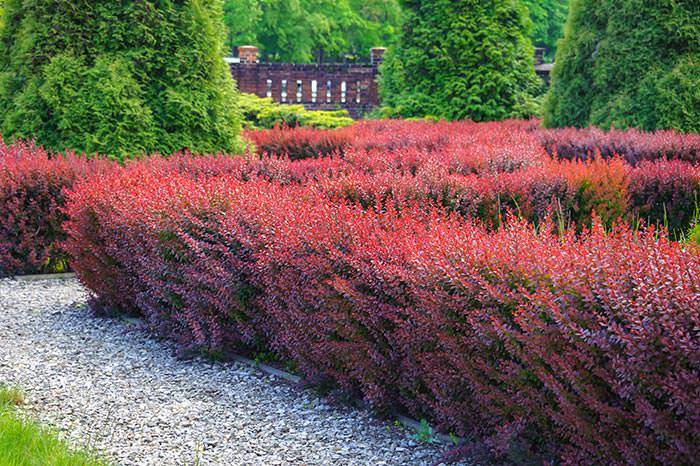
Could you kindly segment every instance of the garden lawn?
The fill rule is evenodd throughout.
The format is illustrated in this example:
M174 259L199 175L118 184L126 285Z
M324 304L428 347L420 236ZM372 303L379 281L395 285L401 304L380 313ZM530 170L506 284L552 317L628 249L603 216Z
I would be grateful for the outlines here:
M60 440L52 430L45 428L26 418L16 411L16 407L24 402L23 394L18 389L5 387L0 385L0 466L41 466L45 465L60 466L91 466L106 465L106 463L85 452L72 450L64 441Z

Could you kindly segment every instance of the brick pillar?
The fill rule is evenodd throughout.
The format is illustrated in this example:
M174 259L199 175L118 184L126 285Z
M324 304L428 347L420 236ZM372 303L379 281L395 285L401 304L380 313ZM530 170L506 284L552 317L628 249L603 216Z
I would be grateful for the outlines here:
M238 49L239 58L241 63L248 64L252 64L257 63L258 57L258 53L259 49L254 46L239 46Z
M383 57L386 51L386 48L382 47L375 47L370 50L371 54L371 64L375 66L379 66L383 60Z

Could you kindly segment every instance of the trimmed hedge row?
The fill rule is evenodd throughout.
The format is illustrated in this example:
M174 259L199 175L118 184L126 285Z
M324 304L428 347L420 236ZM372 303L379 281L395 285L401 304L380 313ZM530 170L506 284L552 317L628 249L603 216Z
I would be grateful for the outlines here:
M334 384L380 407L399 406L417 417L431 419L445 429L485 441L492 452L506 456L519 448L519 455L557 459L569 464L689 464L695 461L700 434L700 339L700 255L651 230L634 232L623 226L607 232L598 226L580 233L551 234L552 225L537 228L513 219L495 232L459 218L404 205L400 212L390 209L380 213L333 201L313 186L283 185L258 179L245 182L230 174L197 180L187 174L163 173L146 164L136 164L79 185L69 197L66 247L79 278L104 304L142 314L153 328L192 349L227 352L247 347L271 349L294 364L309 381Z
M607 227L621 219L635 225L639 222L667 227L675 239L685 235L698 216L700 205L700 166L694 161L692 136L663 136L665 143L627 144L626 162L611 154L572 156L572 160L555 160L548 153L556 144L542 146L542 133L534 130L534 122L472 123L442 123L385 121L367 122L334 132L308 129L280 129L250 133L260 151L294 156L228 157L194 157L189 154L127 162L127 165L148 164L151 169L205 178L226 174L241 180L265 179L286 184L311 184L330 199L377 208L389 203L399 208L407 201L435 205L496 227L509 212L536 224L553 219L563 228L591 226L594 212ZM21 143L0 146L0 209L11 214L0 220L0 274L31 273L61 270L65 263L65 255L56 245L61 236L63 189L93 172L114 170L118 166L104 161L86 161L73 155L52 157L41 149ZM559 145L582 132L560 133ZM678 161L655 157L653 153L678 156ZM679 149L655 151L662 146ZM327 157L311 157L316 152Z
M602 156L607 158L618 155L624 158L630 164L635 165L645 160L674 159L692 162L700 162L700 134L681 134L671 131L644 132L633 129L624 131L616 130L604 131L596 128L580 129L571 128L555 129L543 129L537 128L535 132L548 153L563 159L584 159L591 158L599 151Z
M697 163L700 145L697 135L679 135L671 132L645 133L634 131L603 132L596 130L540 130L534 122L514 121L480 124L471 122L441 123L390 121L367 122L337 131L317 131L305 129L276 129L253 134L260 155L289 156L296 160L330 155L335 157L333 175L316 181L332 196L369 206L392 200L429 200L467 216L497 225L505 211L512 211L535 223L553 216L563 225L590 226L595 211L608 226L620 218L635 224L641 222L668 227L677 237L685 233L697 214L700 191L700 169Z
M0 278L9 275L65 271L68 265L65 253L59 243L66 237L62 226L67 216L60 210L65 201L65 190L91 174L108 169L110 163L103 161L90 161L72 154L50 156L44 149L25 143L6 144L0 140L0 226Z
M283 104L277 103L271 98L261 98L254 94L241 93L239 97L239 105L242 115L244 128L253 129L270 129L276 126L301 127L308 127L322 129L340 128L352 125L354 121L346 110L320 111L307 110L303 105Z
M469 165L420 164L413 174L394 168L379 172L352 170L318 180L317 185L330 197L377 208L388 202L398 207L406 201L420 201L439 205L466 218L478 219L488 225L498 227L506 214L511 213L536 224L552 219L565 228L590 227L595 215L608 227L617 222L624 221L637 226L640 222L670 229L674 237L680 237L697 219L700 203L700 166L677 161L661 160L643 163L633 168L618 158L606 160L599 158L587 162L549 161L513 171L500 171L462 174L458 171ZM486 166L501 168L526 163L518 157L513 159L487 159ZM354 162L366 161L369 168L382 162L371 154L352 154ZM413 154L408 154L400 163L410 164L420 157ZM483 165L474 159L469 169Z
M598 152L605 158L619 156L632 165L637 165L640 161L663 159L700 162L700 134L682 134L671 131L643 132L635 129L605 131L595 128L579 129L575 128L547 129L541 128L536 120L511 120L497 123L449 122L408 121L396 120L364 121L340 130L313 130L306 128L278 128L274 131L257 131L246 134L257 144L259 154L287 156L293 159L315 157L332 153L343 153L343 149L350 147L356 149L390 151L411 147L422 150L439 152L449 147L451 142L459 141L466 145L475 143L465 136L484 129L513 133L530 132L551 157L569 160L586 160L594 157Z

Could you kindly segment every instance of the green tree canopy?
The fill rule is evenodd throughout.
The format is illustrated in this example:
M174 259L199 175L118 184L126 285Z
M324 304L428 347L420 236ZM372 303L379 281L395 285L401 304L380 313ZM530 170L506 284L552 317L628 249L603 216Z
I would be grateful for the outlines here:
M568 11L569 0L523 0L529 11L532 23L531 38L535 46L545 48L546 50L546 58L552 60L555 54L558 40L562 37Z
M227 28L227 44L229 48L240 45L257 45L263 58L275 61L310 62L325 58L337 59L348 55L366 57L371 47L393 44L397 37L402 19L401 10L397 0L225 0L225 21Z
M31 138L50 148L95 152L120 158L140 153L160 152L166 154L185 149L203 153L240 150L240 122L236 105L237 95L234 84L223 60L222 5L219 0L158 1L66 0L5 0L5 26L0 33L0 40L6 52L0 57L0 129L5 137Z
M434 116L449 119L497 120L534 112L533 94L537 92L540 82L534 71L533 47L527 35L529 24L526 7L518 0L404 0L406 20L400 44L390 51L382 68L381 93L388 114L406 117Z
M650 1L634 0L607 1L595 0L572 0L564 38L560 43L552 78L552 86L545 102L545 126L564 126L637 127L647 130L667 128L690 132L700 132L700 2L667 0Z
M225 23L227 27L227 45L229 49L239 45L257 45L265 58L282 61L311 61L323 56L335 58L345 55L365 57L370 48L376 46L389 46L395 44L399 35L402 22L402 8L398 0L225 0ZM531 38L535 46L547 48L547 58L553 58L557 41L561 37L568 10L568 0L524 0L532 19Z

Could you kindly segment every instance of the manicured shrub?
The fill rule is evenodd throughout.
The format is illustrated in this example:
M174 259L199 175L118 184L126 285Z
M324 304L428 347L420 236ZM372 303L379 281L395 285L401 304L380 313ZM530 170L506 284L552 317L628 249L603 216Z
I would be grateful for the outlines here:
M696 337L700 304L700 256L653 230L636 232L625 227L553 234L551 225L538 228L512 219L496 232L456 216L409 206L382 212L331 201L312 186L282 185L261 180L242 181L228 176L194 180L186 175L163 174L136 163L105 178L82 184L69 196L66 246L80 279L102 300L143 314L154 328L192 348L237 352L241 346L270 349L292 362L309 381L336 384L380 407L399 407L454 432L485 441L493 453L506 457L518 443L522 454L572 464L692 464L700 436L698 398L700 345Z
M576 160L584 160L594 157L599 150L601 156L608 158L617 155L622 156L630 165L636 165L644 160L669 159L693 162L700 162L700 134L681 134L671 131L644 132L633 129L624 131L616 130L604 131L596 128L580 129L571 128L553 129L541 129L537 128L532 130L549 154L561 159Z
M293 160L321 157L333 154L342 154L349 141L341 132L300 127L290 128L276 126L270 130L254 131L246 132L245 136L252 142L260 155L274 155L288 157Z
M357 203L365 209L401 209L418 204L427 210L437 206L466 218L480 221L492 228L500 228L506 215L514 215L537 225L552 219L560 229L592 226L594 215L607 227L618 221L666 226L674 239L684 237L695 218L695 205L700 194L693 136L668 133L647 134L634 131L603 133L596 130L539 132L528 122L509 121L496 123L371 121L332 131L301 128L250 132L251 139L257 140L261 155L195 157L188 153L126 162L126 168L144 170L154 176L172 174L200 180L223 176L246 182L264 180L286 185L302 185L334 202ZM63 205L62 187L70 187L74 178L54 173L63 164L82 173L83 168L69 156L70 163L52 159L42 150L21 144L5 146L3 158L4 173L0 182L8 213L46 209L47 214L13 215L4 219L7 232L18 230L20 221L29 223L23 233L5 233L4 257L14 256L12 268L17 274L61 269L63 255L53 245L61 234L63 217L51 207ZM58 179L65 180L38 195L29 187L37 178ZM555 160L547 154L567 147L569 160ZM602 159L597 158L596 141L602 141L605 152ZM613 154L619 149L625 155L625 161ZM35 236L35 231L52 233L47 237ZM582 156L583 147L593 152ZM90 162L88 167L96 167L100 163ZM679 160L666 161L667 156Z
M241 150L240 125L235 87L223 58L222 13L220 0L207 0L188 2L136 2L47 0L27 2L19 0L8 0L5 5L6 27L0 30L0 40L6 52L0 58L0 105L3 109L0 130L4 137L35 139L38 143L56 150L72 149L79 152L98 153L120 159L142 154L157 152L167 154L186 149L199 153L235 152Z
M544 124L550 127L585 127L590 125L621 128L636 127L644 130L673 129L683 132L700 132L700 9L698 2L642 2L635 0L622 0L614 2L602 2L595 0L576 0L571 3L569 17L564 36L558 48L551 87L544 106Z
M649 224L663 226L677 233L683 233L690 225L693 220L700 220L694 217L699 213L697 209L700 201L700 165L691 166L678 161L660 161L655 163L643 162L631 172L630 187L630 211L633 215Z
M0 226L0 278L9 275L67 271L67 256L59 244L65 237L63 226L65 216L61 209L65 202L65 190L98 170L107 170L107 164L95 161L88 161L73 154L51 156L43 149L27 143L6 144L0 140Z
M245 183L226 177L227 183L213 183L173 173L166 176L143 165L132 165L109 177L97 180L74 193L67 209L71 218L65 228L70 234L65 246L72 253L75 272L107 308L115 308L144 315L155 329L178 340L187 348L209 347L215 348L241 341L240 329L247 317L246 296L249 288L240 274L246 251L242 243L240 254L220 246L240 244L243 238L233 223L227 223L224 213L229 209L236 210L242 223L256 203L269 202L268 191L255 197L250 189L255 187L255 183ZM226 327L229 317L233 323L240 319L239 334L231 334ZM199 276L200 285L193 289L188 283L188 277ZM246 204L235 202L236 196L247 192ZM243 301L236 310L232 306L237 298ZM134 209L140 209L142 215L134 216ZM218 315L209 312L218 305ZM122 245L117 245L114 240L121 237ZM220 293L225 287L231 294ZM212 229L220 220L225 222Z
M380 86L382 101L388 115L404 117L419 117L430 116L452 120L467 119L478 121L502 120L514 116L526 117L536 113L537 107L533 98L541 83L534 71L534 50L527 35L529 25L527 9L521 1L465 0L413 0L404 2L406 19L400 43L389 51L382 66Z
M303 105L279 104L269 98L261 98L253 94L241 93L239 100L239 104L242 115L244 126L250 129L271 129L276 126L293 127L301 126L322 129L330 129L346 127L355 123L346 110L324 111L316 111L306 110Z
M540 446L555 445L554 453L567 463L648 464L681 464L687 462L698 435L686 394L695 390L680 379L691 376L695 343L686 344L692 324L697 318L697 256L649 233L638 237L624 229L608 236L600 229L576 239L534 235L522 226L477 239L448 230L431 234L433 252L419 255L420 284L414 289L420 300L416 312L426 316L421 334L426 341L416 347L419 353L430 347L423 358L413 355L413 374L437 369L425 388L417 384L415 390L426 399L435 398L433 405L449 423L455 412L440 405L452 397L463 402L467 424L477 429L490 424L497 433L492 445L502 451L510 444L507 440L514 432L536 441ZM678 341L663 351L667 356L651 356L656 340L675 333ZM687 401L679 411L672 407L680 398ZM661 367L680 371L677 378ZM662 274L649 272L662 265ZM669 315L673 325L664 323Z
M426 151L434 151L446 144L456 132L458 126L444 122L435 123L428 121L386 120L374 120L372 121L364 121L344 130L352 139L352 146L357 149L368 150L374 150L384 152L393 152L399 149L411 148Z
M276 126L270 130L246 131L246 137L255 144L259 153L283 156L288 155L293 159L323 156L333 153L343 154L348 147L362 151L372 152L380 157L403 149L425 152L436 152L450 145L460 151L459 145L469 145L469 149L476 151L480 149L476 146L483 141L497 141L504 137L518 144L523 140L528 146L537 145L537 139L523 134L522 129L528 127L527 123L512 120L493 124L478 124L470 121L449 123L444 121L439 122L395 120L367 120L344 128L326 131L307 128ZM530 156L533 151L532 147L527 147L525 156ZM544 155L538 146L535 150Z
M576 225L591 227L595 216L607 227L620 220L624 220L629 204L629 168L618 158L605 161L599 157L590 162L571 164L564 163L560 168L567 176L574 194L567 211Z

